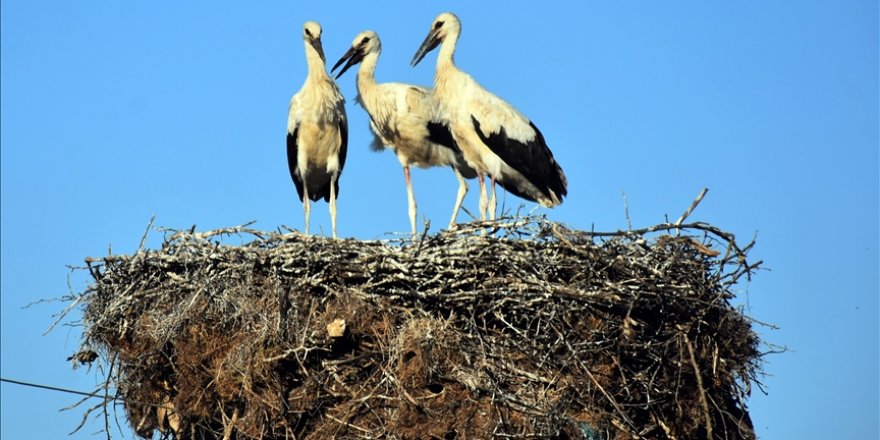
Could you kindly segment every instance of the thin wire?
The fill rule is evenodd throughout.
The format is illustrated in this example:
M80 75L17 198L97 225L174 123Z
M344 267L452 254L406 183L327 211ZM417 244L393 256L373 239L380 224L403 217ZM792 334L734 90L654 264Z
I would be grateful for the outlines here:
M167 407L163 405L147 402L128 400L121 397L113 396L107 396L96 393L90 393L76 390L29 382L0 377L0 382L5 382L30 387L49 390L84 396L88 397L104 399L106 401L122 401L131 404L135 404L160 408Z
M25 386L49 390L62 392L90 397L100 398L108 400L121 400L120 398L112 396L106 396L99 394L86 392L64 388L28 382L16 380L0 377L0 381Z

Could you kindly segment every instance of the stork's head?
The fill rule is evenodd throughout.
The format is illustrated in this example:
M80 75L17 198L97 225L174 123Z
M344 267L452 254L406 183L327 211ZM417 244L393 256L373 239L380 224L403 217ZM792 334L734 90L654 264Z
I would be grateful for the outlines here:
M422 44L414 56L411 63L413 67L418 64L424 57L428 53L438 46L450 35L458 35L461 29L461 25L458 18L455 14L448 12L439 14L432 24L430 31Z
M377 34L371 30L367 30L360 33L355 37L350 48L331 69L331 73L337 69L343 62L348 61L336 76L337 79L351 67L361 62L366 55L373 52L378 53L381 49L381 43Z
M312 21L307 21L303 27L303 39L314 48L322 60L326 60L324 54L321 41L322 29L319 23Z

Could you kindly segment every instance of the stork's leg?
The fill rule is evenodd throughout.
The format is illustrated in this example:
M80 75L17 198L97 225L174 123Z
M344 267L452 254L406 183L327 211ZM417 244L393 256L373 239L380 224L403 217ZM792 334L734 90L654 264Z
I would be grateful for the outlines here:
M489 212L490 220L495 220L496 216L496 202L497 204L496 195L496 189L495 180L494 176L490 176L491 194L491 198L489 204Z
M306 184L304 184L303 193L303 198L302 198L305 220L305 234L309 236L310 207L310 201L308 192L308 188Z
M479 204L480 214L481 220L486 220L486 214L488 202L487 201L487 195L486 191L484 178L484 174L478 172L478 179L480 187L480 197Z
M453 167L454 172L459 182L459 186L457 196L452 215L448 228L453 229L456 225L456 219L464 198L468 190L468 188L466 180L457 169Z
M338 180L338 173L334 172L331 179L330 188L330 194L329 207L331 219L332 236L335 240L337 238L336 219L337 210L336 205L336 189Z
M412 234L415 235L416 233L416 222L417 208L413 189L411 179L410 168L408 165L403 168L408 198L408 210L411 227Z

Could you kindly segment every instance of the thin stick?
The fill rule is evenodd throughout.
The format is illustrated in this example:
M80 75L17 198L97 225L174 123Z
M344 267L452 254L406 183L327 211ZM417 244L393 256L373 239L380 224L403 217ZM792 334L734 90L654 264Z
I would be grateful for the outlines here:
M336 422L344 426L363 432L368 434L372 434L373 432L372 431L352 424L341 420L328 413L329 414L325 414L327 417Z
M239 412L238 408L234 408L233 414L229 423L225 426L224 431L224 435L223 440L230 440L234 427L234 426L238 420L239 416Z
M136 253L137 253L141 252L144 248L147 238L149 232L156 218L156 214L153 214L142 236Z
M683 222L692 212L702 200L707 193L709 188L703 188L697 197L682 215L675 223L676 226L680 226Z
M109 421L109 414L107 406L109 401L113 400L109 395L110 381L111 383L114 368L116 364L116 356L114 353L113 359L111 359L106 379L103 385L104 391L104 399L102 403L103 409L103 415L105 427L105 431L108 440L111 440L111 437Z
M43 334L43 337L47 335L66 317L69 312L73 309L84 299L85 295L80 295L76 297L66 309L60 313L57 318Z
M713 438L712 431L713 433L709 406L708 403L701 373L696 360L693 346L686 333L682 333L686 343L688 350L691 364L693 368L699 391L699 400L704 412L705 428L707 433L706 438L710 439Z
M625 214L627 222L628 230L632 230L632 224L630 216L628 207L628 203L626 195L624 191L622 191L622 194L625 211Z

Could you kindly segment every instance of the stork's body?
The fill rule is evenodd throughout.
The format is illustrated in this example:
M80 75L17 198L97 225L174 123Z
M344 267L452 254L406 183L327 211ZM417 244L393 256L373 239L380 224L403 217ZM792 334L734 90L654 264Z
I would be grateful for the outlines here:
M433 96L436 107L434 117L451 128L452 135L468 164L476 170L481 187L480 202L481 216L485 219L487 208L494 219L496 200L494 185L496 181L513 194L548 207L559 205L567 193L567 180L539 130L529 119L508 103L483 88L469 75L458 68L452 59L461 29L460 21L452 13L443 13L436 18L426 39L413 58L414 66L429 52L441 44L437 60ZM491 180L492 199L488 202L483 177L488 174Z
M416 215L417 209L410 174L410 166L426 167L437 166L451 166L459 182L459 187L449 227L453 227L463 199L467 191L466 178L476 177L475 171L468 166L455 145L447 126L432 120L434 107L430 89L402 83L376 83L374 75L376 64L381 51L381 42L373 31L364 31L355 38L351 47L333 68L334 72L343 62L347 61L337 78L353 65L360 63L357 78L358 101L370 116L370 124L374 135L373 150L380 150L387 146L391 148L403 168L407 190L409 206L409 216L412 232L416 234Z
M327 74L321 40L321 28L316 22L306 22L303 31L308 71L303 87L290 100L287 130L287 153L289 170L304 208L305 222L305 233L309 234L310 201L316 201L322 198L329 203L333 238L336 238L336 201L339 189L338 181L344 165L347 151L347 120L344 107L344 99L332 78Z

